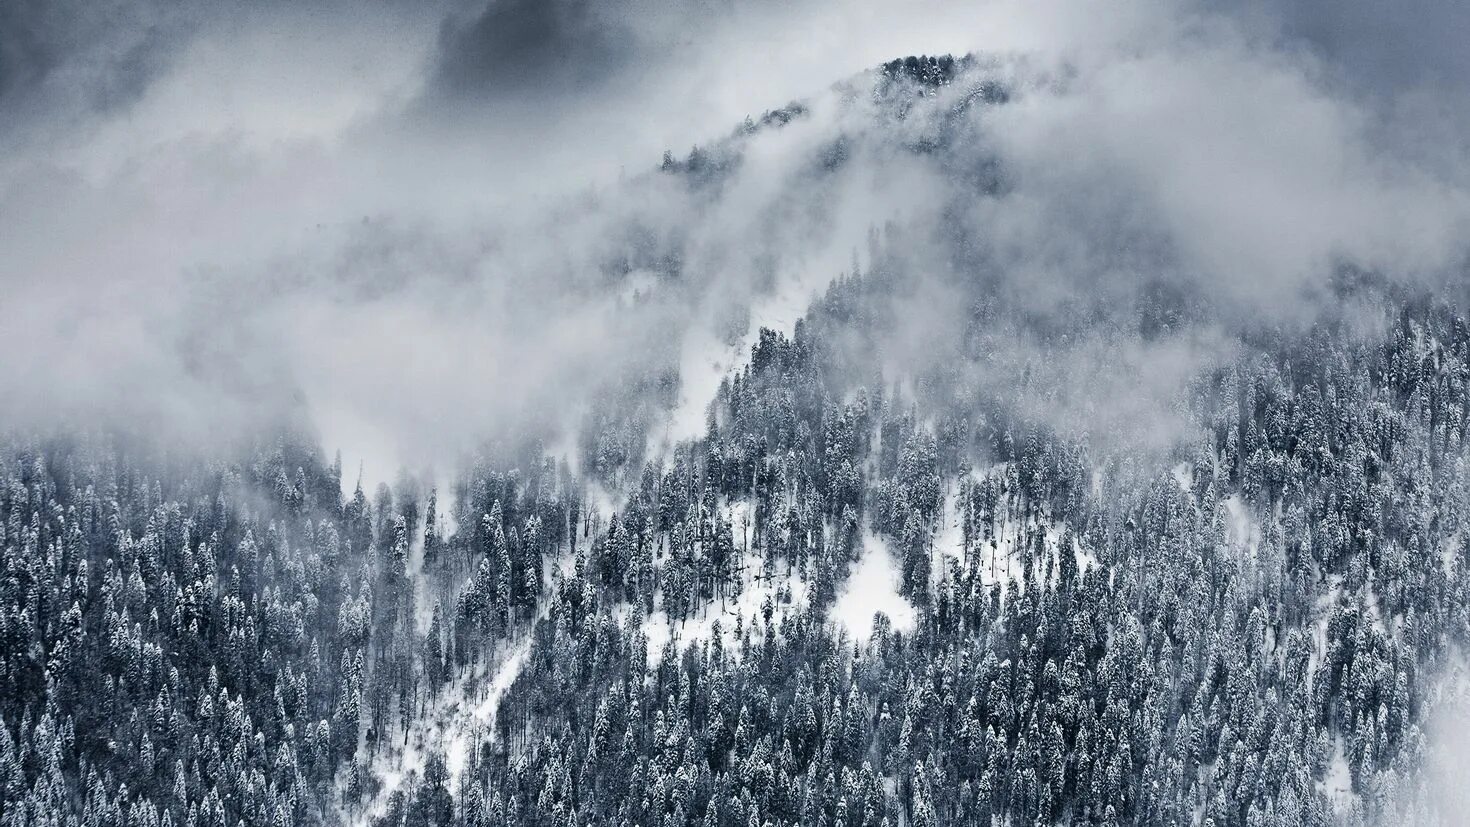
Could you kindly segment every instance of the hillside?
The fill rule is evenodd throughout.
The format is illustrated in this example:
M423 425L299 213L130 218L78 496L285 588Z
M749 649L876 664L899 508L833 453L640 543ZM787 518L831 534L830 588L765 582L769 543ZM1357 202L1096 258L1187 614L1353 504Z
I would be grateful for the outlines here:
M915 57L882 65L550 211L463 254L524 264L523 249L546 250L557 266L507 276L509 307L540 291L601 320L569 373L550 365L502 426L455 460L402 456L404 466L440 469L369 487L305 425L239 434L246 447L210 457L113 427L8 431L0 460L0 824L754 825L1163 824L1251 825L1454 823L1459 811L1434 780L1455 735L1436 723L1463 713L1463 647L1470 615L1466 536L1470 514L1470 327L1451 295L1344 262L1291 318L1271 315L1275 294L1203 278L1173 244L1124 215L1087 249L1034 198L1035 169L1010 161L1002 120L1068 80L1000 59ZM587 318L553 309L523 319L529 331ZM333 289L398 291L403 285L354 280Z

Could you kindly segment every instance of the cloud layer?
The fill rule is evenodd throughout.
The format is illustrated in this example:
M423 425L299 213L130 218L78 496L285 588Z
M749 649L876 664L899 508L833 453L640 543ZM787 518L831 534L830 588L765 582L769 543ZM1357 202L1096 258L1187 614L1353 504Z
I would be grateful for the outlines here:
M1459 279L1468 206L1461 124L1465 57L1450 41L1465 14L1446 3L1382 30L1377 5L1206 8L1137 0L1102 7L1066 2L778 3L502 0L470 8L441 4L295 5L7 4L0 13L0 246L2 419L26 429L75 419L174 432L202 443L280 420L307 420L329 444L381 465L446 462L484 439L527 427L549 438L575 425L602 389L655 363L683 366L684 409L697 410L710 385L693 368L729 362L741 320L793 322L793 306L845 269L871 226L943 223L952 231L911 254L914 272L942 283L979 274L1041 317L1089 306L1132 307L1166 287L1204 300L1217 314L1185 338L1115 342L1116 372L1061 359L1097 381L1178 377L1228 351L1232 325L1310 322L1334 267L1345 262L1434 285ZM1009 103L954 125L955 88L900 123L832 85L896 55L974 50L1016 93ZM709 187L654 172L661 151L719 144L741 120L796 98L809 100L807 116L739 141L740 162ZM935 160L900 151L910 137L941 128L958 128L951 152ZM1100 351L1039 336L1005 358L1014 367L1048 350L1066 356ZM914 332L942 329L948 308L934 304L912 314ZM976 169L999 169L1002 198L976 188ZM849 155L836 171L814 172L840 139ZM1093 416L1078 405L1057 404L1066 417Z

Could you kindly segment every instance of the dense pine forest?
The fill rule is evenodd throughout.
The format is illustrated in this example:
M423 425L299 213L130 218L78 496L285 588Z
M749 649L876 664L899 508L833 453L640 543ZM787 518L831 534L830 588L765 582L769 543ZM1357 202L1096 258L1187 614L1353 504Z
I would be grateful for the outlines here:
M109 419L0 422L0 827L214 827L353 824L368 827L1004 827L1057 824L1258 827L1464 823L1467 796L1456 780L1470 693L1463 653L1470 631L1470 327L1461 293L1341 259L1291 314L1267 312L1274 299L1181 273L1172 245L1120 219L1110 243L1076 253L1061 229L1026 271L1014 251L1036 170L1006 161L1005 117L1075 76L993 58L921 56L891 61L620 178L616 186L573 200L527 232L592 240L508 289L592 296L614 320L566 358L591 367L514 386L453 366L452 383L493 385L479 401L538 387L532 425L500 426L502 407L462 405L453 418L488 421L476 445L443 474L443 456L402 456L397 477L343 460L306 414L220 436L211 450ZM895 204L884 222L838 209L869 176L877 193L906 181L945 182ZM791 250L794 236L842 237L843 222L864 224L847 266ZM434 255L451 271L462 254L527 262L512 234ZM716 358L689 359L676 317L702 314ZM336 287L398 302L400 284L345 281ZM381 398L411 398L420 388L383 367ZM431 288L472 295L468 277L422 275ZM777 274L796 270L815 288L788 300ZM731 288L730 271L764 280Z

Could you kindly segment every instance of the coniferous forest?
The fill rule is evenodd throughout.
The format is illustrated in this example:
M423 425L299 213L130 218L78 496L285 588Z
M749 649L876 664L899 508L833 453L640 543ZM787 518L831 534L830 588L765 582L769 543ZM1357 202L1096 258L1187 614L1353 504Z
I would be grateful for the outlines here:
M135 419L131 401L161 387L132 379L110 415L70 406L81 394L31 395L83 368L58 354L53 377L0 357L0 393L17 401L0 424L0 826L205 827L351 824L412 827L916 827L1068 824L1249 826L1463 824L1470 588L1470 337L1463 264L1410 277L1348 245L1299 282L1221 280L1145 205L1090 213L1096 182L1061 161L1017 161L1016 140L1059 140L1024 119L1071 94L1088 68L978 53L892 59L715 131L714 138L619 172L617 180L462 246L420 227L357 219L343 272L321 287L304 274L317 259L270 259L271 278L246 297L205 271L185 317L242 301L318 307L281 328L189 323L175 342L210 394L265 398L267 368L243 368L231 349L259 334L385 314L365 338L316 329L312 348L347 342L349 359L375 363L361 410L435 410L428 431L468 425L450 453L428 440L376 469L313 416L314 385L301 382L278 417L181 406L211 433L203 446L170 413ZM506 0L457 30L438 28L443 96L491 69L540 94L621 77L620 48L567 1L551 23L520 0ZM395 333L418 318L423 294L449 297L434 312L472 322L443 336L453 351L533 337L434 367L435 339ZM546 35L552 49L598 55L530 76L490 54ZM10 335L4 347L66 353L65 345ZM1197 202L1175 199L1161 215L1188 225ZM133 344L94 357L121 376ZM19 291L12 318L46 313ZM1229 253L1251 267L1268 259L1232 242ZM1035 194L1054 174L1063 209ZM485 389L435 397L437 383Z

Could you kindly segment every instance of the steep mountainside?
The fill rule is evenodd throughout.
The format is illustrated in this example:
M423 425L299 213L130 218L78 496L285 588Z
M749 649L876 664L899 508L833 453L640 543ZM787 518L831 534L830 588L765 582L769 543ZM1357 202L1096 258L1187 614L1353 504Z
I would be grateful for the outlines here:
M107 432L5 438L0 482L0 825L754 825L1165 824L1249 825L1455 823L1461 814L1427 768L1439 753L1469 620L1470 326L1453 304L1371 272L1342 267L1305 319L1261 324L1239 298L1181 271L1167 245L1141 231L1047 282L1019 268L1007 222L1029 208L987 125L1038 86L1065 83L973 57L898 60L817 97L750 119L726 139L676 155L547 221L596 223L595 263L561 282L614 307L625 347L597 374L587 410L536 408L571 434L528 427L486 444L439 488L411 477L367 492L307 434L288 432L211 463ZM907 181L882 222L845 208L847 188L895 193ZM681 312L711 323L679 327ZM738 215L751 226L719 234Z

